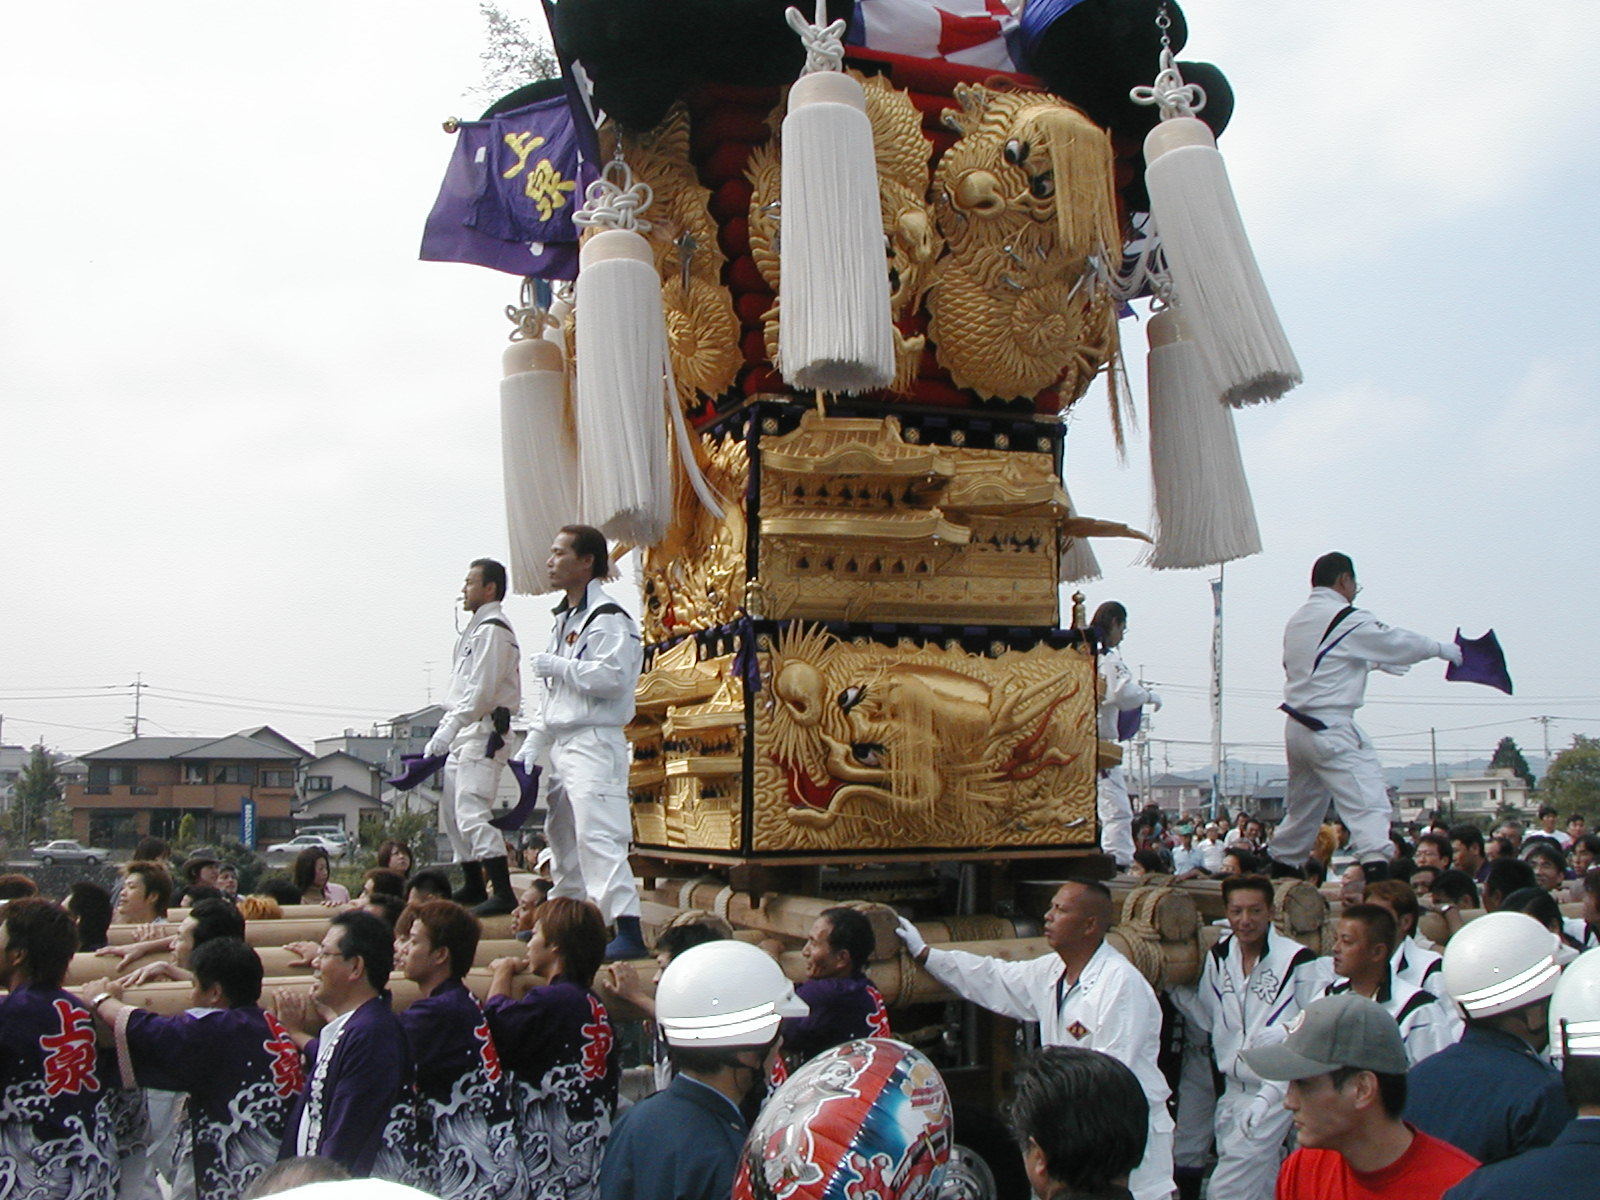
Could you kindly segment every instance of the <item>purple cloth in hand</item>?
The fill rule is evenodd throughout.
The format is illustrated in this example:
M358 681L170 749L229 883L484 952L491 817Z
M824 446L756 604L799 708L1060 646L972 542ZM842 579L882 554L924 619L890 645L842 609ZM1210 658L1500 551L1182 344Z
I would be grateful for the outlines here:
M1445 676L1448 681L1472 682L1495 688L1509 695L1513 693L1513 684L1509 675L1504 654L1496 635L1492 628L1478 639L1465 639L1458 628L1453 641L1461 650L1463 657L1462 665L1448 664Z
M1119 711L1117 719L1117 737L1119 741L1128 741L1134 738L1139 731L1142 719L1142 706Z
M493 827L503 831L519 830L534 812L537 801L542 768L536 765L529 771L519 759L511 759L508 765L519 786L519 799L517 804L506 813L487 822Z
M442 769L447 760L447 756L405 755L401 760L403 769L399 775L389 778L386 782L397 790L407 791L421 784Z

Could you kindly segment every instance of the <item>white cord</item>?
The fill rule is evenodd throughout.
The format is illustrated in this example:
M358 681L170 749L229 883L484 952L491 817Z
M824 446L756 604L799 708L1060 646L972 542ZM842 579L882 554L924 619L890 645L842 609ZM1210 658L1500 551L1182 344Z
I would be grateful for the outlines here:
M1137 104L1158 106L1161 120L1195 116L1206 104L1205 91L1198 85L1185 83L1176 65L1171 48L1164 48L1161 53L1160 70L1152 86L1135 86L1128 95Z
M653 193L648 184L635 180L630 168L619 156L607 163L600 177L586 189L584 205L573 216L574 224L586 227L633 230L642 233L648 232L653 226L639 215L652 201Z
M786 21L800 38L806 53L806 61L802 74L842 70L844 55L843 38L847 22L841 19L825 25L826 13L826 0L818 0L815 23L808 21L798 9L791 7L786 10Z

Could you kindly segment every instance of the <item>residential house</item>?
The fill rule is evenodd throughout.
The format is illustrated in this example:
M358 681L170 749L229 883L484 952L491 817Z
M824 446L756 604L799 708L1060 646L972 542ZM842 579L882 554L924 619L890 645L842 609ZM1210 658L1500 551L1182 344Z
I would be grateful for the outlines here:
M1209 804L1212 789L1209 779L1201 780L1170 773L1165 773L1151 780L1148 789L1150 802L1155 804L1164 812L1180 815L1198 815L1204 812Z
M341 749L320 754L305 765L300 773L294 815L297 825L315 824L321 825L341 824L352 841L359 836L362 819L378 817L386 807L380 799L386 766ZM318 746L335 739L318 739Z
M137 737L79 756L88 768L84 780L66 784L66 802L72 814L74 836L87 844L127 849L147 834L172 839L185 816L192 816L196 838L202 841L240 838L244 801L254 803L256 844L293 837L292 809L297 771L308 752L267 726L220 737Z
M1459 818L1469 818L1479 816L1494 817L1502 806L1506 805L1523 812L1529 811L1529 789L1527 783L1509 768L1490 768L1479 772L1452 775L1448 781L1450 809Z

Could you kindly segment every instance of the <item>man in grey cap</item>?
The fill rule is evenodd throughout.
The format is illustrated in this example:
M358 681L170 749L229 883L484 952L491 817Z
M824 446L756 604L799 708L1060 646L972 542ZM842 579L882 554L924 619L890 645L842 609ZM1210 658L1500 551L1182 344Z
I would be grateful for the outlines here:
M1402 1121L1409 1060L1397 1025L1379 1004L1351 991L1316 1001L1304 1010L1283 1042L1243 1052L1247 1066L1265 1079L1290 1083L1284 1105L1292 1113L1300 1147L1284 1161L1277 1183L1276 1200L1319 1200L1341 1196L1392 1197L1396 1200L1436 1200L1479 1165L1476 1159Z

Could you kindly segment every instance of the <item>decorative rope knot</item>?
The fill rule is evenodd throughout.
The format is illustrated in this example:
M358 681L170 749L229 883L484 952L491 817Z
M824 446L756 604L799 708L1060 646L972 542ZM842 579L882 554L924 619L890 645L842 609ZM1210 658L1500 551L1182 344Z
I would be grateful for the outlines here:
M648 184L635 180L631 168L618 156L607 164L600 177L586 189L584 205L573 216L574 224L586 227L633 230L642 234L651 230L653 224L639 216L652 202L653 192Z
M1158 106L1161 120L1169 120L1181 117L1193 117L1204 108L1206 101L1204 89L1198 85L1185 83L1177 67L1170 47L1161 51L1159 72L1152 86L1139 86L1130 90L1130 98L1137 104Z
M796 7L786 9L785 20L800 38L806 53L806 61L802 73L807 74L824 71L840 71L843 67L844 52L843 39L847 21L841 19L826 24L826 0L817 0L815 22L808 21Z

